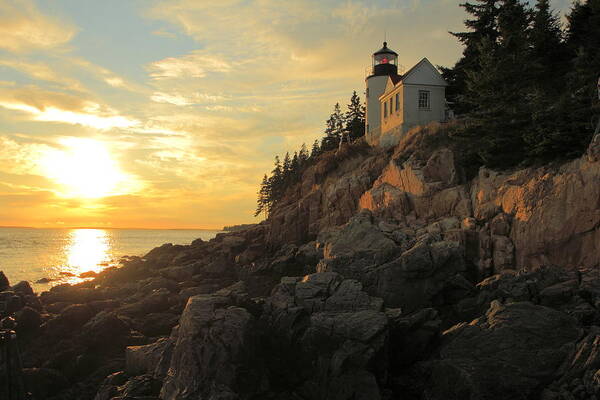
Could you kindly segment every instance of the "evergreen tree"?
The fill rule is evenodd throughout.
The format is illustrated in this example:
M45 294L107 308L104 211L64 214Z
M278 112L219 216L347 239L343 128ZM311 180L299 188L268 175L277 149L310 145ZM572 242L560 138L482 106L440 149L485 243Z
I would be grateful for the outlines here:
M343 115L339 103L335 103L334 110L326 122L325 136L322 141L321 146L321 151L328 151L336 148L339 144L344 127L343 122Z
M283 178L286 183L289 181L289 177L290 177L292 173L291 164L291 159L289 153L290 152L286 152L283 163L282 168L283 174Z
M566 87L565 94L560 98L559 110L560 118L558 122L562 125L562 132L564 136L559 137L565 155L569 157L577 156L587 148L595 127L594 120L600 113L600 105L598 101L596 85L600 74L600 0L586 0L582 2L576 2L567 18L568 22L567 39L567 45L573 57L571 69L566 76Z
M538 0L536 4L531 31L531 64L532 70L529 100L532 111L531 116L532 122L531 127L523 132L523 139L526 144L528 160L534 161L555 158L567 153L556 148L559 143L563 142L560 136L566 121L565 116L560 115L565 104L560 98L564 92L566 85L565 75L569 66L570 58L563 37L564 36L558 16L554 14L550 7L548 0Z
M536 4L534 14L530 37L531 37L531 59L533 70L532 78L533 78L538 90L542 90L545 96L561 92L564 88L564 75L567 71L569 59L566 46L563 39L563 34L559 18L550 8L549 0L538 0Z
M318 139L316 139L313 143L311 150L310 157L311 158L316 158L321 152L321 151Z
M294 152L294 154L291 160L290 164L291 178L293 182L296 182L300 175L300 164L298 152Z
M600 0L589 0L579 1L575 2L571 11L567 17L568 22L567 43L571 50L574 57L583 48L587 53L591 50L600 48Z
M461 59L455 64L454 68L441 68L443 77L447 81L449 85L446 91L446 98L452 104L453 110L459 114L465 113L471 110L469 101L463 101L467 88L468 73L479 73L479 60L481 48L481 43L485 39L493 43L495 43L499 35L497 27L497 20L500 7L500 0L474 0L471 2L466 2L460 5L472 18L465 20L466 32L450 32L465 46Z
M498 40L494 41L490 38L484 38L479 46L478 67L467 72L467 87L465 100L472 110L470 117L473 123L472 133L479 136L481 140L478 153L484 163L490 166L509 166L521 161L526 150L523 140L523 131L531 127L530 86L531 79L529 35L530 16L524 5L518 0L504 0L498 14Z
M281 163L279 156L275 156L274 168L271 173L269 180L269 203L271 206L279 199L280 199L283 193L285 185L283 169Z
M303 143L301 147L300 151L298 155L299 163L299 165L304 166L306 163L309 157L310 156L305 143Z
M259 215L264 212L266 217L268 216L270 205L269 181L266 173L264 176L258 192L257 204L257 208L254 215L255 217Z
M344 129L348 139L353 141L360 137L364 136L365 132L365 108L356 91L353 91L350 101L347 107L347 111L344 115Z

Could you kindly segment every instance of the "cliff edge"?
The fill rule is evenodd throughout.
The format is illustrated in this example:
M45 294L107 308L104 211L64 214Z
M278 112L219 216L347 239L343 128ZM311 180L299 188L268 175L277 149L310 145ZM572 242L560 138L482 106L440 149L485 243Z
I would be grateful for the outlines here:
M3 323L14 325L21 343L25 382L34 399L333 399L337 400L366 399L590 399L600 396L600 160L600 137L595 137L584 157L566 163L498 172L483 168L472 177L447 126L433 125L411 131L395 148L383 152L359 142L325 154L303 172L301 182L289 188L266 221L239 231L223 234L208 242L198 240L187 246L164 245L100 274L95 280L72 286L62 285L36 296L26 282L11 286L5 278L0 289L14 300Z

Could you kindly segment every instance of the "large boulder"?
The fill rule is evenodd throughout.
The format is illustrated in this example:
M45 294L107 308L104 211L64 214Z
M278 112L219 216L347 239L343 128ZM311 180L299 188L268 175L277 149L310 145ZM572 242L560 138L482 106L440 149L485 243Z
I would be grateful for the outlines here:
M130 331L129 325L113 312L103 311L98 314L83 326L81 333L81 337L84 343L91 349L97 351L104 351L116 349L120 349L124 345L126 338Z
M16 331L21 335L30 335L36 332L41 324L42 320L39 312L31 307L25 307L16 314L16 323L17 321Z
M168 374L161 390L161 399L172 400L249 398L257 394L261 388L262 370L257 352L258 346L255 327L256 320L246 309L229 306L229 300L226 296L210 295L198 295L190 298L181 317L179 330Z
M43 326L45 333L52 336L71 336L85 324L94 316L94 310L86 304L75 304L65 308L58 316L45 322Z
M385 263L398 254L400 249L396 243L377 226L373 217L369 211L365 210L358 214L342 227L325 231L320 234L318 240L324 248L324 258L317 267L317 272L336 272L341 274L345 277L361 280L369 267Z
M0 270L0 292L5 290L9 288L10 286L9 280L8 279L2 270L1 272Z
M403 253L394 260L369 270L364 280L366 290L371 294L382 298L388 307L399 307L408 312L432 305L435 300L440 297L449 280L457 274L464 274L468 271L464 258L464 250L458 241L437 241L430 236L426 236L418 241L413 247Z
M173 341L169 338L162 338L152 344L140 346L130 346L126 348L126 371L129 375L133 376L145 374L154 374L163 356L173 345Z
M338 273L326 272L309 275L302 278L283 278L266 302L264 311L261 319L268 333L265 338L265 355L269 366L271 382L274 388L293 392L302 398L313 399L381 399L379 384L383 381L387 365L386 351L388 340L388 318L382 310L383 306L381 299L369 296L362 288L362 284L356 280L344 279Z
M33 289L29 283L29 282L25 281L21 281L15 285L11 288L14 292L23 296L29 296L34 295L34 293Z
M494 399L501 400L530 399L539 389L540 385L549 384L568 354L574 350L575 344L581 333L572 317L553 309L526 302L511 303L504 305L497 301L493 301L487 313L482 317L468 324L462 323L445 332L439 360L433 362L430 380L426 393L427 398L433 400L447 400L451 399L474 400Z

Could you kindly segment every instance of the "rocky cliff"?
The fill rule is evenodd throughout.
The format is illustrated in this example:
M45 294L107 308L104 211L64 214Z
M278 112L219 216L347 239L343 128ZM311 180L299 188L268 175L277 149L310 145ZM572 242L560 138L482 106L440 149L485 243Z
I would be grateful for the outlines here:
M244 230L220 235L208 242L197 240L189 246L163 245L141 258L129 258L121 268L106 270L94 280L75 286L63 285L37 296L25 282L12 286L0 278L0 289L13 300L2 324L15 326L22 344L25 383L35 399L331 399L335 400L378 399L600 399L600 137L596 137L584 157L567 163L502 172L483 169L469 180L460 150L443 126L434 125L413 131L391 151L379 151L359 143L325 155L304 171L301 182L288 190L267 221Z

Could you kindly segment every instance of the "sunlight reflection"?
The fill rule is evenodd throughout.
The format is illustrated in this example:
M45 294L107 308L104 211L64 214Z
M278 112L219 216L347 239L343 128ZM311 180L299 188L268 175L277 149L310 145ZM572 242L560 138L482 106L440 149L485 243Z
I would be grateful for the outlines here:
M111 251L110 237L107 231L100 229L78 229L70 231L70 241L66 248L67 260L66 272L71 273L76 276L84 272L92 271L99 272L109 265L111 258Z

